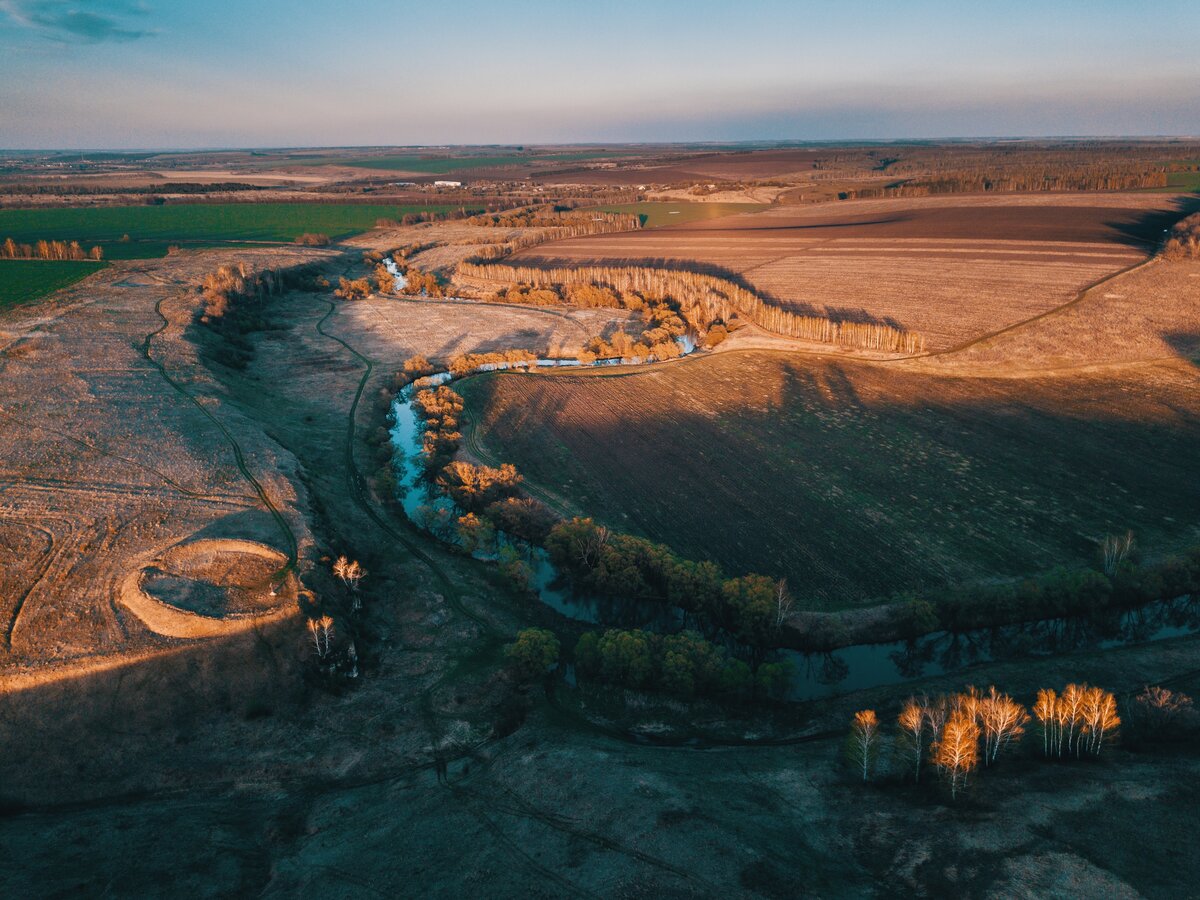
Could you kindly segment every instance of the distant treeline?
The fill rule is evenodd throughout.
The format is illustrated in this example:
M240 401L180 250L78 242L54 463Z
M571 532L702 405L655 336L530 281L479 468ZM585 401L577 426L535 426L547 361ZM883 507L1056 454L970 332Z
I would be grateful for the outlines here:
M8 237L0 247L0 258L5 259L72 260L84 260L101 261L104 252L100 246L94 246L87 251L76 241L39 240L33 244L18 243Z
M997 176L984 174L947 176L932 178L918 178L880 187L866 187L839 192L842 199L856 199L929 196L944 194L990 192L1000 193L1030 192L1111 191L1167 187L1167 174L1163 171L1126 173L1087 169L1071 172L1040 172L1018 173Z

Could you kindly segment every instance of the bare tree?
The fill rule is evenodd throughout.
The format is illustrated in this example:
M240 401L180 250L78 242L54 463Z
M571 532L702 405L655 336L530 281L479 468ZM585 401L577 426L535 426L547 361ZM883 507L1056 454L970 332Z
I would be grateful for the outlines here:
M780 629L790 614L794 605L794 601L788 590L786 579L780 579L776 585L776 598L775 625L776 629Z
M1123 536L1107 535L1102 542L1103 562L1105 575L1113 576L1122 562L1126 559L1132 551L1136 542L1132 531L1127 531Z
M856 772L861 772L863 782L868 781L874 770L879 748L879 723L875 710L862 710L856 713L845 747L845 757Z
M350 560L342 554L334 563L333 572L350 589L352 600L352 608L357 611L361 608L361 599L358 593L358 585L368 572L355 560Z
M318 657L323 660L327 657L330 651L334 625L334 621L328 614L316 619L308 619L308 626Z
M921 698L910 697L898 715L897 752L901 760L912 767L915 781L919 782L920 774L924 759L929 718L929 699L923 696Z
M978 720L982 730L984 743L983 762L986 767L995 762L1001 750L1024 734L1024 726L1030 719L1022 705L1016 702L1008 694L1000 694L993 685L979 701Z

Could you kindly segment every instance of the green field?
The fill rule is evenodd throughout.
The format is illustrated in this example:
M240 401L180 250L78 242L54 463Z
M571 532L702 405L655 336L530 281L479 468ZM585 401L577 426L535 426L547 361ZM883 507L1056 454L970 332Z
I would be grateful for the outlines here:
M39 298L68 286L103 268L105 264L78 261L0 260L0 309Z
M540 162L556 163L582 161L620 156L635 155L631 152L611 151L582 151L584 152L538 155L520 154L501 156L459 157L435 157L416 155L406 155L358 158L319 157L297 161L307 165L338 165L379 170L411 172L426 174L440 174L486 168L525 165Z
M1177 172L1168 174L1167 178L1168 182L1168 188L1172 190L1200 191L1200 172Z
M370 229L380 217L396 219L408 213L428 211L445 212L453 205L269 204L217 204L0 210L0 240L10 237L23 244L40 240L77 240L86 247L100 243L109 259L158 257L164 255L169 243L216 244L239 241L289 242L305 232L324 233L336 240ZM129 242L120 240L128 234Z
M765 204L742 203L705 203L685 202L645 202L601 207L602 212L639 214L642 218L642 227L651 228L714 219L730 215L761 211L768 208Z

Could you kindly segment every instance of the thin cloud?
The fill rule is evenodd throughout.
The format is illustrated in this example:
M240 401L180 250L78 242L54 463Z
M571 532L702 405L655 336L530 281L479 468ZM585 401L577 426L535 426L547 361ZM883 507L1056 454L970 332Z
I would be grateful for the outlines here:
M92 43L133 41L152 35L153 31L137 27L130 20L145 14L144 6L120 2L90 3L91 9L82 9L80 3L69 0L0 0L0 11L9 22L19 27L36 33L46 39L61 43Z

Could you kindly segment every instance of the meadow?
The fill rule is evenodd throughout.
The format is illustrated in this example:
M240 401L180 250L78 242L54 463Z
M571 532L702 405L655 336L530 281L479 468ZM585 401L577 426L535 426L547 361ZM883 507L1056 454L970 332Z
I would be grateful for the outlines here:
M728 352L625 375L477 376L455 388L467 399L471 450L486 461L514 462L533 487L562 511L593 516L613 528L665 542L684 556L714 559L731 575L754 571L786 579L801 603L818 608L844 607L902 591L1029 574L1061 565L1089 564L1105 534L1133 529L1148 551L1162 551L1195 539L1192 524L1200 501L1200 478L1190 460L1200 433L1200 400L1194 369L1146 370L1135 383L1120 377L993 379L938 376L880 364L832 361L761 352Z
M449 211L450 205L417 205L265 203L259 204L195 204L66 208L0 209L0 240L10 237L22 244L44 239L77 240L86 246L101 244L108 259L161 257L170 244L207 245L246 241L289 242L305 233L323 233L335 240L368 230L381 218L398 219L408 213Z
M2 260L0 264L0 309L36 299L66 287L103 268L105 264L76 261L15 260Z

